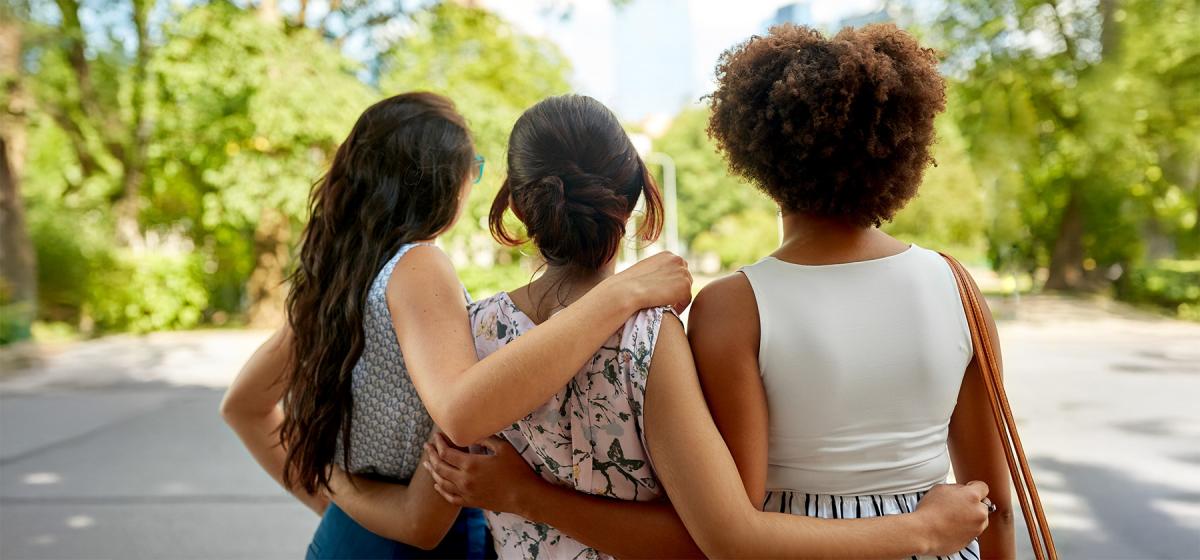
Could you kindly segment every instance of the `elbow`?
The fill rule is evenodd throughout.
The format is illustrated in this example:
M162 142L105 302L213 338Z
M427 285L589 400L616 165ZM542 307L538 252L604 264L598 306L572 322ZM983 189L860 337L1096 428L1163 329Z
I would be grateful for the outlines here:
M762 540L762 536L756 536L755 513L762 513L748 507L742 515L735 515L731 518L723 517L694 532L689 531L698 546L708 558L745 558L769 556L765 551L755 547Z
M727 535L716 535L715 538L711 538L697 539L697 544L707 558L735 558L744 557L745 555L741 553L741 548L733 537L732 539Z
M707 558L731 558L746 557L743 534L737 527L732 524L724 527L713 527L693 532L690 531L696 544Z
M463 412L464 408L453 406L434 406L426 407L438 430L442 433L455 445L461 447L466 447L493 434L489 433L482 433L472 420L471 415Z
M244 425L258 418L264 417L268 414L254 409L243 402L231 391L226 393L219 406L218 411L219 415L227 425L236 429L239 425Z
M996 504L997 508L995 512L992 512L989 522L989 527L1010 527L1015 525L1015 516L1011 504Z
M439 545L442 539L440 537L433 535L423 535L419 538L415 540L417 541L410 544L424 551L431 551Z
M228 392L221 401L218 408L218 413L225 423L232 426L236 421L239 416L237 407L234 401Z
M388 530L376 531L380 536L415 547L424 551L430 551L438 547L450 526L446 526L446 531L439 532L435 528L423 526L420 522L414 522L402 528L389 526Z
M475 433L466 427L452 424L444 425L439 423L438 427L442 432L454 445L462 448L466 448L484 437Z

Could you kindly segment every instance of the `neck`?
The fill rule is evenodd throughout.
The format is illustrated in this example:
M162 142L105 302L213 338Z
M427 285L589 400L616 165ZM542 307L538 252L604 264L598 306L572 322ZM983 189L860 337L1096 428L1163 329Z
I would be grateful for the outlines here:
M781 242L781 248L804 246L827 246L857 243L875 236L876 228L855 226L839 219L800 213L783 213L782 218L783 234Z
M860 261L883 257L903 251L908 246L874 227L860 227L839 219L798 213L787 213L782 216L783 238L780 247L772 255L779 259L793 263L818 265Z
M596 270L586 270L571 266L548 266L543 274L532 282L512 295L519 295L520 306L539 324L556 312L577 300L605 279L615 274L616 263L614 258Z

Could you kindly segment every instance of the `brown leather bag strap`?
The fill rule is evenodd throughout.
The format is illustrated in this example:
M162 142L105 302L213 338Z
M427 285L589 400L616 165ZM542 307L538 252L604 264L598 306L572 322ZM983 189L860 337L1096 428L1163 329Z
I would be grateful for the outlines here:
M1019 504L1028 529L1036 560L1057 560L1057 553L1031 471L1018 434L1016 425L1004 387L995 344L988 329L984 305L967 271L958 261L946 254L942 253L954 274L970 330L975 356L981 372L996 426L1004 446L1005 456Z

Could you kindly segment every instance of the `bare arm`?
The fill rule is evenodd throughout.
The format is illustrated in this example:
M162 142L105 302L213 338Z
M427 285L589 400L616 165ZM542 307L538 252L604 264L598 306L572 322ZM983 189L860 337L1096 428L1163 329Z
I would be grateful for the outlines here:
M1016 558L1014 515L1009 469L1005 458L1001 438L995 425L977 356L971 360L965 372L956 407L949 425L949 450L956 478L960 480L980 480L988 484L991 491L990 498L997 508L991 517L988 529L979 537L981 554L985 558ZM1001 361L998 333L985 300L979 295L985 313L987 327L995 347L997 362Z
M283 379L291 351L292 336L289 326L278 331L255 352L234 381L221 403L221 414L264 470L281 485L286 453L278 435L278 429L283 419L283 411L278 404L285 390ZM340 507L366 528L388 538L428 549L437 545L451 525L458 511L457 506L450 506L432 490L432 480L426 471L419 469L413 480L417 486L411 490L404 485L380 482L359 478L357 487L351 486L347 475L339 469L335 469L330 483ZM317 514L323 513L329 502L329 497L323 492L317 495L309 494L298 488L287 489Z
M234 431L262 468L282 487L286 452L278 436L278 429L284 417L279 403L285 389L283 380L291 351L292 336L289 328L285 326L279 330L257 350L243 367L224 396L220 406L220 412L225 421ZM301 489L284 487L318 515L323 513L328 503L327 496L309 494Z
M438 491L451 503L496 511L510 512L533 521L548 524L588 546L620 558L698 558L703 556L668 500L637 502L594 496L550 483L535 474L510 444L499 438L489 438L484 443L495 455L467 454L452 448L445 441L436 441L429 458Z
M697 297L690 312L688 336L705 399L714 421L736 464L751 504L760 510L765 497L768 446L768 407L758 362L760 328L756 302L752 288L744 275L737 273L710 283Z
M461 288L449 259L436 247L420 246L411 250L398 264L388 284L388 305L413 383L436 424L457 445L468 445L495 433L549 399L635 311L644 307L690 301L690 279L683 259L663 253L642 261L628 270L605 280L581 299L530 332L481 361L477 360Z
M454 522L460 510L458 506L449 504L434 490L432 477L426 468L418 468L407 485L378 481L356 476L352 477L340 469L335 468L330 484L333 492L332 499L343 511L366 529L380 536L412 545L425 550L431 550L439 544Z
M986 486L976 482L964 487L938 486L927 495L915 513L866 519L828 520L759 511L749 502L736 465L708 411L687 344L668 344L668 340L683 340L683 328L676 320L664 320L647 387L645 420L647 441L657 472L685 525L702 550L711 557L788 557L857 558L901 557L929 554L946 554L961 548L987 525L986 507L979 501L986 493Z

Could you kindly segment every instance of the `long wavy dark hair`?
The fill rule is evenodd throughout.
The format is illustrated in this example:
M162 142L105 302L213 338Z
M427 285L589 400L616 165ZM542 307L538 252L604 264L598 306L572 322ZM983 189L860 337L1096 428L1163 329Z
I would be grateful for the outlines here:
M298 266L290 277L291 288L287 298L287 317L294 337L283 405L285 416L279 434L286 451L284 484L311 492L329 485L329 466L335 461L339 435L349 443L353 402L351 388L352 372L364 348L364 317L367 294L372 280L389 258L405 243L433 238L453 224L474 162L474 147L465 121L450 100L428 92L397 94L366 109L338 149L327 174L315 185L310 198L310 218L304 229ZM350 464L350 445L342 448L342 464Z
M510 207L525 226L526 232L548 264L569 267L577 271L595 271L612 259L619 249L628 221L640 195L645 195L645 216L636 234L644 241L657 240L663 220L663 205L656 183L615 115L600 102L590 97L578 95L563 95L545 99L526 110L514 125L508 145L508 174L493 202L489 217L490 230L498 242L508 245L519 245L525 241L507 229L502 218Z

